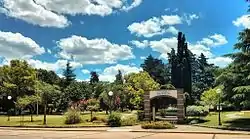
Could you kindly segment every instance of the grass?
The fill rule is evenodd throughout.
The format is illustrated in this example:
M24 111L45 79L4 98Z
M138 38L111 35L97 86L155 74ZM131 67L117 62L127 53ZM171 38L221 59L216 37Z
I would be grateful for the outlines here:
M33 118L34 122L30 122L30 115L27 115L22 117L20 116L12 116L10 117L10 121L6 121L8 120L8 117L6 116L0 116L0 126L43 126L43 115L37 115L39 116L34 115ZM106 125L106 123L100 122L88 122L90 119L90 113L82 113L82 122L78 124L76 124L68 125L64 123L65 117L62 115L47 115L47 126L59 127L76 126L102 126ZM105 119L109 116L104 113L106 112L95 112L94 114L93 112L93 117L95 116L101 119L101 118L105 118ZM125 112L127 113L120 113L125 116L128 114L135 114L131 113Z
M31 116L27 115L22 117L20 116L12 116L10 117L10 121L6 121L8 120L8 117L6 116L0 116L0 126L37 126L43 126L43 115L35 116L33 116L33 118L34 122L30 122L30 117ZM90 120L90 114L83 114L82 117L82 122L78 124L68 125L67 125L64 123L65 117L62 115L47 115L47 126L101 126L105 125L107 123L99 122L98 123L92 122L87 122L87 120ZM103 113L94 113L93 116L95 116L99 118L108 118L106 117L108 116Z
M222 126L227 127L245 128L250 128L250 111L243 111L241 112L222 112L221 114L221 118ZM208 116L204 118L205 123L200 123L200 125L214 126L218 126L218 113L212 112L208 115Z

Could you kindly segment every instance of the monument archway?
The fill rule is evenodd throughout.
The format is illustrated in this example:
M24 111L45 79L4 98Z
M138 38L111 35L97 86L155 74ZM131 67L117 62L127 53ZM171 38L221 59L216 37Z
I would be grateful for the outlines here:
M175 90L163 90L149 91L145 92L144 99L144 112L145 120L150 121L153 113L150 111L152 111L151 100L155 98L163 98L165 97L173 99L170 101L174 101L175 100L177 107L177 117L178 121L183 121L185 117L184 102L184 96L183 89L177 89ZM157 100L153 100L156 101L157 103ZM165 102L166 104L168 103L166 102Z

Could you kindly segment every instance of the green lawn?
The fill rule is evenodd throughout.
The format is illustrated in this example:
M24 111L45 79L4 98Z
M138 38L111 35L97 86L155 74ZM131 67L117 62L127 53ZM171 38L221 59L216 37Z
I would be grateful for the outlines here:
M21 126L19 125L26 126L39 126L43 125L43 115L36 116L36 115L33 116L34 122L30 122L30 117L28 114L27 116L23 116L23 118L20 116L12 116L10 117L10 121L8 121L7 122L8 118L7 116L0 116L0 126ZM82 122L79 124L72 125L68 125L64 124L65 117L62 115L47 115L47 125L50 126L98 126L98 125L102 126L106 124L102 122L89 122L86 120L90 120L90 114L83 114L82 117ZM107 118L107 114L106 116L105 113L94 113L93 116L95 116L99 118Z
M222 112L221 115L222 126L229 127L237 127L246 128L250 128L250 111L243 111L241 112ZM200 125L217 126L218 126L218 114L219 113L211 112L208 116L203 119L207 122L201 123L200 124Z

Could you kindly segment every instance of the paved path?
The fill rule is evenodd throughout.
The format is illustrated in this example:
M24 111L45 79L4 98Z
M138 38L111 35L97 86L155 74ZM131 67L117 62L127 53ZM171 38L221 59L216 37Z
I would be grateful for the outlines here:
M190 134L170 133L156 133L136 132L103 132L83 131L42 131L22 130L0 130L0 139L140 139L165 139L163 138L170 139L250 139L250 135L231 135L211 134Z

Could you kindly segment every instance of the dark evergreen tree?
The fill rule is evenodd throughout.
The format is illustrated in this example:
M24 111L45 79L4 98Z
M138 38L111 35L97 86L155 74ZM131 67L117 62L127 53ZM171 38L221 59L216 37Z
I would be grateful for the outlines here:
M99 74L98 76L97 72L93 71L89 74L91 74L90 83L91 84L98 83L99 81Z
M75 82L76 74L75 76L74 71L71 65L70 64L69 60L66 65L66 69L64 70L63 74L65 78L64 82L63 85L64 83L64 88L65 88L70 85L74 80Z
M144 71L148 72L151 77L157 82L162 85L164 85L170 82L170 74L169 67L160 60L156 58L155 58L151 55L149 55L145 60L143 64L141 64L141 68L142 67Z
M123 80L124 82L123 78L122 73L119 69L118 71L118 75L117 73L116 78L114 82L117 84L123 84Z

